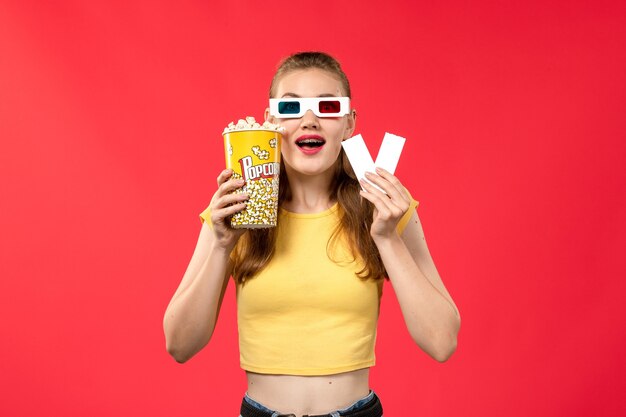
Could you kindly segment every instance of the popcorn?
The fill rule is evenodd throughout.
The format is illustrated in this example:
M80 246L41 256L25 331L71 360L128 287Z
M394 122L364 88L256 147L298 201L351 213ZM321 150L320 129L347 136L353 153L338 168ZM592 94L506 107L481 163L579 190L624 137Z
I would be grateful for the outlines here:
M229 132L237 131L242 130L270 130L279 132L283 133L285 129L279 125L271 123L266 121L261 124L256 121L254 117L249 116L244 119L239 119L236 124L234 122L230 122L227 127L223 129L223 134Z
M262 178L258 180L248 180L241 190L241 192L247 192L250 196L246 209L232 216L230 220L232 228L242 228L266 227L269 225L276 225L277 215L276 205L278 200L278 179L270 179ZM240 174L234 173L232 178L237 179L242 178Z
M244 185L230 193L247 193L249 198L244 209L230 216L230 225L234 228L258 228L275 227L277 222L280 163L280 140L284 131L281 126L267 122L260 124L252 117L248 117L229 123L223 132L227 167L233 170L232 179L244 179Z

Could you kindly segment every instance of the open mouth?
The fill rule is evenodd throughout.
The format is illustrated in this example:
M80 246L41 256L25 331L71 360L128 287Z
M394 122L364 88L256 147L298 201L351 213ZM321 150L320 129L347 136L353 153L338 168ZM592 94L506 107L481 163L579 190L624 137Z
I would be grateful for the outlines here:
M322 137L318 136L302 136L295 141L296 145L301 148L306 149L314 149L322 147L325 143L325 141Z

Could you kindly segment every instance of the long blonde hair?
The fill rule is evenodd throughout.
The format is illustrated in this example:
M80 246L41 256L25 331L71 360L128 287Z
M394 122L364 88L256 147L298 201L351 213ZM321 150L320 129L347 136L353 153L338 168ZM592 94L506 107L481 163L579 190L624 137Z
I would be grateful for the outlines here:
M335 165L335 173L330 192L330 200L338 202L338 213L340 220L327 245L327 253L332 260L332 247L341 237L345 238L354 258L360 257L363 261L364 268L356 274L363 279L380 279L387 276L383 263L377 248L370 234L374 206L360 196L360 185L342 148ZM252 278L268 264L274 253L277 234L277 228L259 229L248 230L239 240L231 254L233 269L232 275L238 284ZM274 95L276 86L281 76L295 70L317 68L328 72L339 79L348 97L352 97L349 82L338 61L326 53L320 52L300 52L288 57L281 62L272 80L270 88L270 99ZM291 191L282 161L279 179L278 205L291 198Z

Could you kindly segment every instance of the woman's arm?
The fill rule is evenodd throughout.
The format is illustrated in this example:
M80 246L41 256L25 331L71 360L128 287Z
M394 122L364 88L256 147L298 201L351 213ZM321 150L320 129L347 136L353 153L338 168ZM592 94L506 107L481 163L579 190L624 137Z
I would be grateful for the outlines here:
M185 362L203 348L209 341L212 335L218 318L221 305L231 271L230 254L240 236L246 231L232 229L226 220L229 216L244 209L248 196L244 194L235 194L231 192L243 185L243 181L230 179L232 170L224 170L217 178L218 188L210 203L211 222L203 222L197 244L190 262L181 282L166 310L163 323L167 350L178 362Z
M370 233L377 246L400 305L407 328L414 341L429 355L440 362L447 360L456 351L457 337L460 327L460 313L442 282L428 249L417 212L412 213L409 223L400 237L396 231L396 227L400 219L407 212L411 200L406 190L395 176L383 170L377 170L378 175L367 175L368 179L386 191L386 195L364 181L362 183L365 191L360 194L375 205L374 217Z
M167 307L164 318L164 329L167 351L177 362L184 363L203 348L209 341L213 333L230 274L229 259L229 252L215 245L210 226L205 222L202 226L195 251L179 286Z
M377 245L398 300L409 332L415 342L429 355L440 362L446 361L456 350L458 333L460 328L460 315L456 306L441 279L429 252L417 213L414 212L401 237L397 235L389 239L379 239Z

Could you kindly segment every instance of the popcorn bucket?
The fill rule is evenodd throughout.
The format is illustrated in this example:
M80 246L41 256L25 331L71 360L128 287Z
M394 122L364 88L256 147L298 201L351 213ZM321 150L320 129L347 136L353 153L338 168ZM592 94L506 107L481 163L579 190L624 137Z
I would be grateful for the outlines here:
M282 139L282 133L274 129L262 129L258 129L227 131L223 132L225 151L226 167L234 171L232 178L238 179L242 178L246 181L243 187L234 192L239 193L248 193L249 197L246 209L231 216L230 223L232 228L260 228L275 227L277 218L280 162L280 143Z

